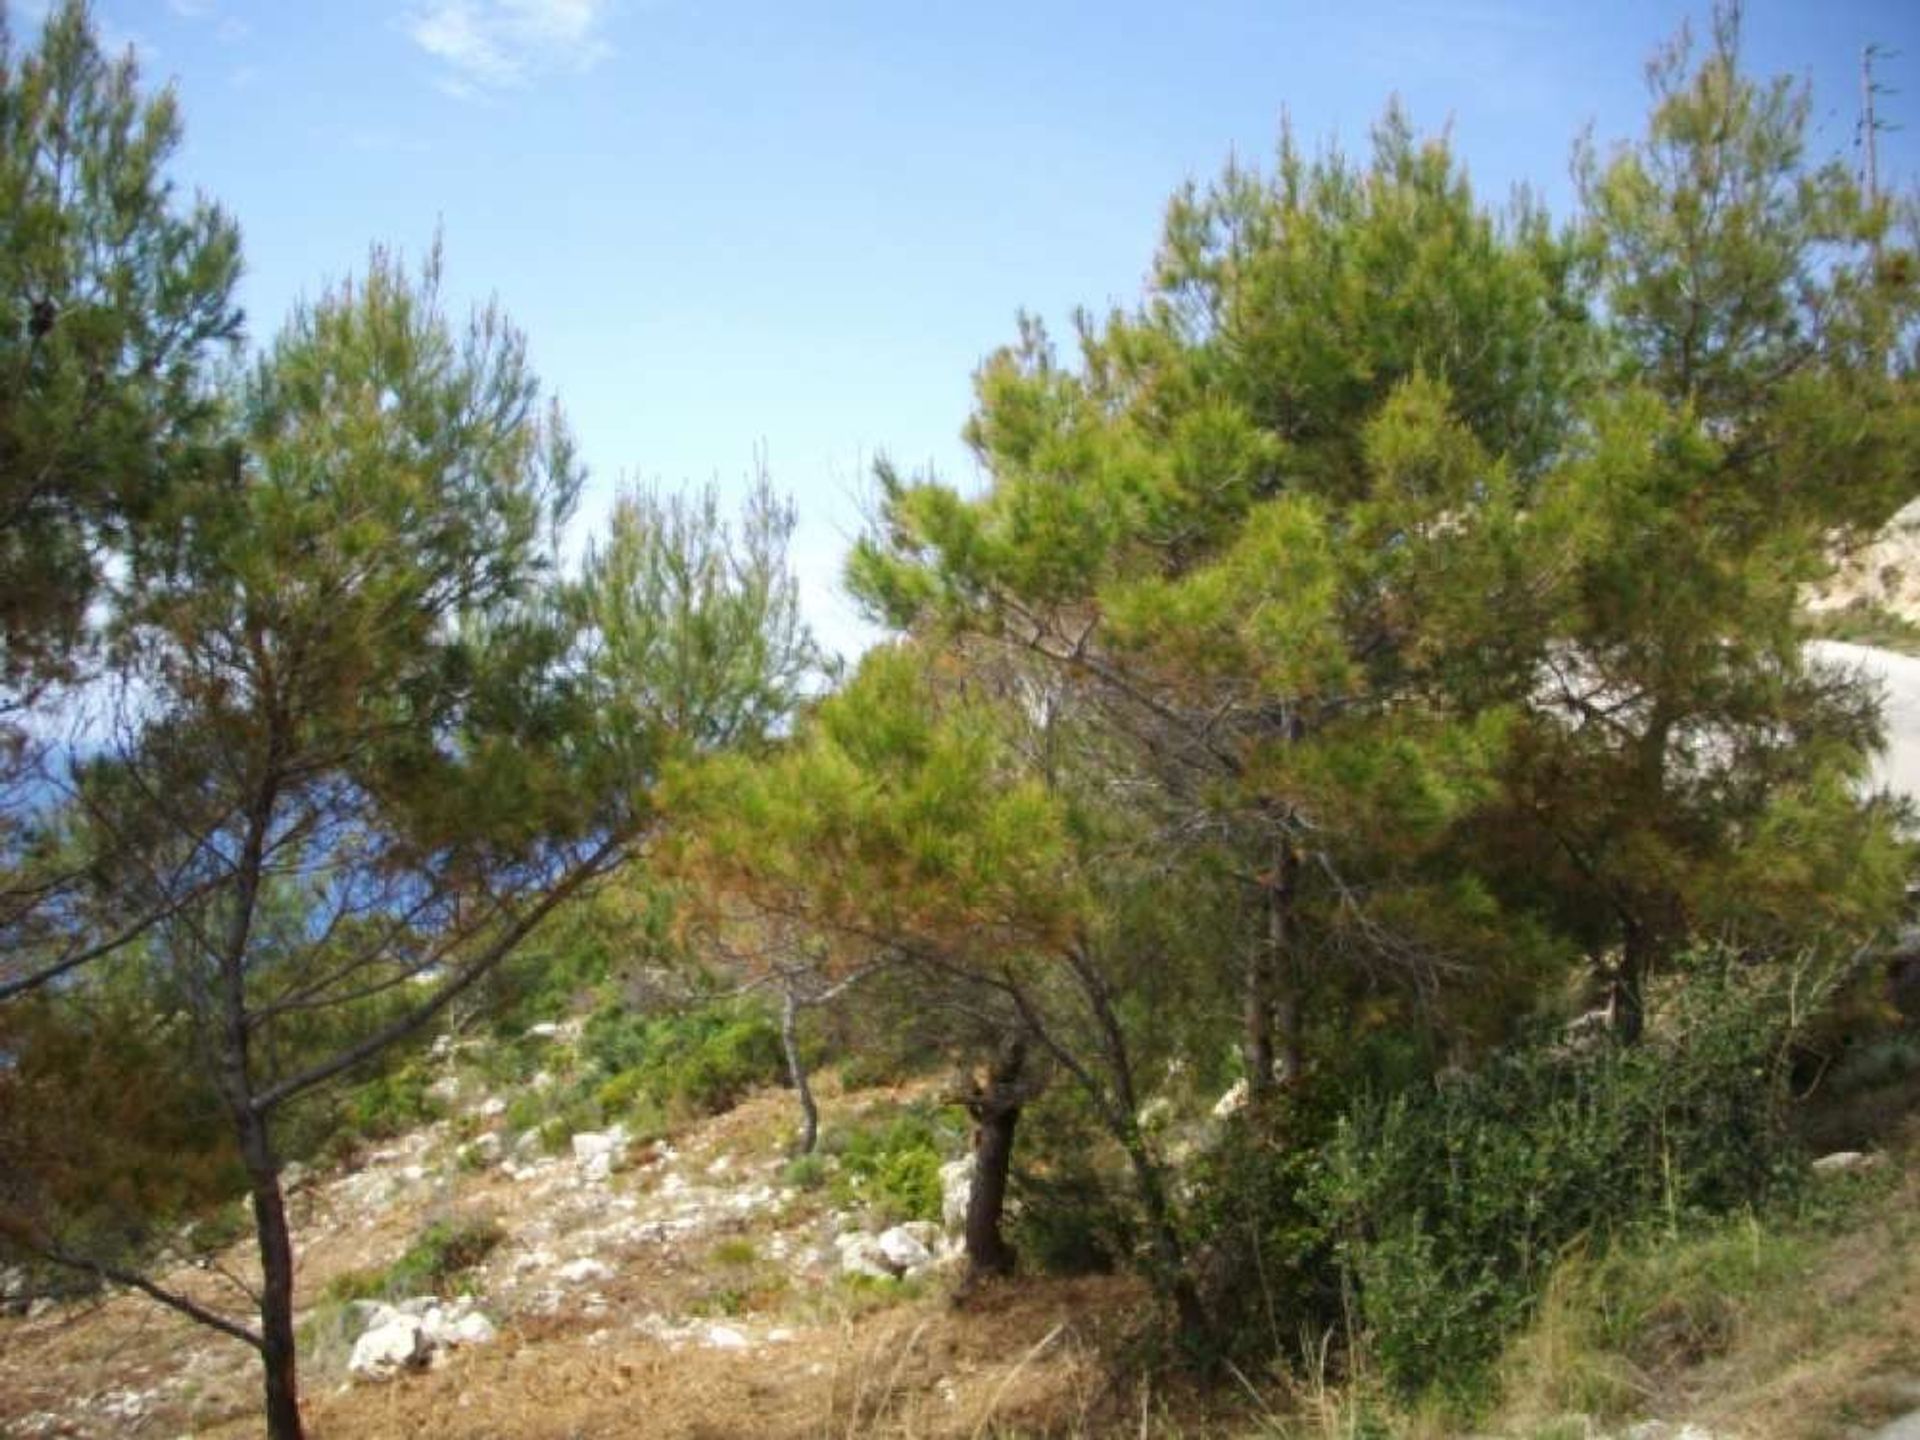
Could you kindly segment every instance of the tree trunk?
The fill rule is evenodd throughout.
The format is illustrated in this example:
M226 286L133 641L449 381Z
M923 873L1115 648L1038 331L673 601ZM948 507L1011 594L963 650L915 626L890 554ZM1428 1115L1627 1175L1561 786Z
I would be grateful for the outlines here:
M781 1026L782 1041L789 1073L795 1089L802 1115L802 1124L797 1147L799 1155L812 1154L817 1144L819 1124L818 1108L810 1087L809 1077L800 1048L798 1033L798 999L790 986L784 993Z
M1026 1035L1015 1033L1004 1040L982 1083L975 1080L961 1099L974 1123L974 1169L964 1229L968 1284L985 1277L1012 1273L1016 1258L1001 1232L1016 1129L1021 1109L1028 1099L1028 1043Z
M1201 1342L1209 1331L1208 1319L1187 1264L1185 1252L1174 1223L1161 1169L1150 1153L1136 1123L1121 1137L1134 1177L1136 1191L1147 1227L1153 1258L1153 1279L1157 1290L1173 1304L1181 1332L1190 1342Z
M1282 840L1275 848L1271 872L1265 879L1266 932L1252 951L1243 996L1243 1060L1246 1070L1249 1098L1257 1099L1272 1094L1277 1084L1276 1069L1289 1078L1297 1076L1303 1063L1302 1014L1298 969L1291 951L1298 857L1292 845Z
M242 1150L249 1177L262 1273L260 1312L267 1432L271 1440L302 1440L304 1433L298 1404L297 1383L297 1354L293 1314L294 1263L291 1237L280 1183L265 1122L257 1118L243 1127Z
M1652 963L1654 944L1650 930L1642 921L1629 920L1624 926L1620 959L1612 984L1613 1029L1617 1038L1624 1044L1638 1044L1643 1035L1645 1019L1645 986Z
M1283 842L1276 851L1273 878L1268 894L1268 940L1271 948L1275 994L1274 1013L1283 1075L1289 1084L1297 1082L1304 1068L1304 1008L1301 993L1301 968L1294 950L1293 922L1299 859L1293 845Z
M1267 943L1257 943L1250 954L1244 981L1242 1020L1242 1054L1249 1096L1256 1098L1269 1094L1273 1086L1274 1052L1273 1035L1274 1003L1273 950Z
M969 1281L1012 1273L1016 1257L1002 1236L1001 1228L1015 1135L1020 1109L1019 1105L982 1105L975 1107L974 1168L965 1221L964 1239Z

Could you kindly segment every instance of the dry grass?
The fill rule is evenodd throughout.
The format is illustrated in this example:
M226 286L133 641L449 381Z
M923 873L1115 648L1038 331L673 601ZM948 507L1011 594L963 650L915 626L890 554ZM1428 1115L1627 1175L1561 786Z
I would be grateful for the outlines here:
M423 1437L820 1437L969 1437L1111 1433L1094 1415L1111 1397L1109 1356L1145 1297L1129 1278L1033 1279L988 1287L956 1308L940 1283L898 1287L826 1280L771 1258L768 1242L775 1231L800 1245L824 1223L824 1198L796 1193L787 1203L674 1245L639 1244L600 1251L616 1273L591 1287L600 1303L590 1309L578 1293L551 1314L493 1293L482 1304L501 1324L496 1344L449 1355L442 1367L383 1386L344 1384L345 1345L320 1297L337 1275L390 1264L429 1219L488 1210L512 1231L552 1218L532 1191L495 1172L430 1174L379 1205L356 1204L335 1186L318 1186L294 1205L300 1250L299 1302L312 1324L301 1377L312 1433L321 1440L419 1440ZM251 1436L257 1429L257 1373L252 1352L138 1298L122 1295L26 1321L0 1319L0 1434ZM677 1136L677 1170L706 1184L760 1183L783 1155L793 1127L790 1097L769 1093ZM759 1343L740 1351L664 1342L642 1324L700 1316L740 1327ZM844 1117L912 1096L891 1090L842 1097L829 1092L829 1108ZM194 1270L170 1277L177 1287L245 1310L215 1277ZM618 1176L610 1193L645 1200L662 1182L660 1171ZM425 1135L389 1168L418 1163L433 1140ZM131 1393L144 1398L139 1415L113 1408ZM791 1332L779 1342L762 1338L775 1326ZM244 1267L244 1243L230 1257Z
M1574 1261L1556 1281L1535 1323L1513 1348L1502 1373L1507 1397L1494 1428L1504 1435L1554 1434L1571 1416L1590 1415L1605 1423L1646 1416L1688 1420L1715 1434L1762 1440L1810 1440L1859 1433L1920 1405L1920 1148L1909 1140L1891 1156L1896 1173L1871 1180L1826 1182L1860 1189L1844 1220L1789 1223L1751 1219L1708 1236L1658 1248L1607 1278Z

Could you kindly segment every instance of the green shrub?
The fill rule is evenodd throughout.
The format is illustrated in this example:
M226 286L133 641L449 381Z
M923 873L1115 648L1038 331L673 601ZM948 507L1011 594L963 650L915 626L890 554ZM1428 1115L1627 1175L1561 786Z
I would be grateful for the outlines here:
M1660 1028L1639 1047L1569 1048L1554 1037L1499 1053L1472 1073L1314 1111L1312 1098L1289 1102L1260 1125L1239 1121L1197 1175L1194 1216L1207 1249L1227 1347L1283 1349L1308 1336L1355 1332L1374 1371L1404 1397L1427 1391L1468 1407L1484 1398L1488 1364L1531 1314L1555 1266L1575 1243L1601 1247L1655 1224L1669 1231L1753 1204L1796 1174L1784 1125L1788 1008L1772 972L1711 956L1697 963Z
M1057 1086L1030 1108L1021 1121L1021 1135L1010 1180L1007 1234L1025 1265L1053 1274L1105 1273L1134 1248L1134 1234L1126 1200L1130 1187L1118 1168L1123 1157L1106 1138L1079 1091Z
M863 1203L873 1209L877 1218L887 1221L940 1219L941 1191L939 1172L946 1146L957 1138L937 1128L929 1108L914 1107L895 1114L883 1123L872 1121L858 1127L835 1126L820 1138L822 1151L839 1156L839 1171L832 1188L837 1204Z
M815 1191L823 1188L827 1183L830 1175L828 1159L817 1153L797 1157L786 1164L781 1171L780 1180L784 1186L807 1191Z
M644 1100L663 1111L690 1117L724 1112L755 1088L785 1080L785 1062L777 1025L761 1008L728 1003L670 1016L639 1016L616 1006L604 1007L589 1018L582 1035L579 1053L593 1075L599 1077L598 1099L609 1112L640 1109Z
M932 1149L915 1148L896 1152L885 1157L874 1172L870 1200L881 1220L894 1223L918 1220L939 1220L941 1212L940 1154Z
M428 1091L433 1079L422 1065L407 1065L366 1082L350 1093L345 1106L345 1123L355 1134L368 1139L391 1139L442 1117L443 1109Z
M507 1130L518 1133L538 1128L546 1118L550 1107L548 1099L542 1092L535 1090L526 1090L515 1096L509 1103L503 1117Z
M427 1226L402 1255L387 1268L348 1272L335 1278L326 1288L325 1299L336 1302L360 1299L397 1300L413 1296L446 1294L452 1283L481 1263L505 1239L505 1233L492 1217L475 1217L457 1221L439 1221Z

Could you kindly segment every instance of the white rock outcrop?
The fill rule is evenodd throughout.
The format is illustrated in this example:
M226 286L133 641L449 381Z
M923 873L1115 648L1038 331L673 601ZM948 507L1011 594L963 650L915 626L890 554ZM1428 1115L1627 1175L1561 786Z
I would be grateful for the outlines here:
M355 1342L348 1363L348 1370L355 1378L379 1382L387 1381L406 1371L423 1367L428 1361L432 1348L426 1337L422 1319L388 1308L377 1314L372 1324Z
M877 1238L859 1231L838 1235L833 1242L839 1258L840 1269L846 1273L880 1279L895 1279L899 1273L880 1246Z
M497 1329L489 1318L473 1308L472 1300L464 1298L444 1303L429 1297L414 1297L393 1305L377 1304L367 1306L367 1325L353 1346L348 1363L349 1374L358 1380L387 1382L405 1372L424 1368L448 1350L491 1343L497 1338Z
M590 1181L606 1181L624 1158L629 1138L623 1126L616 1125L604 1131L575 1133L571 1138L572 1153L583 1178Z
M948 1233L957 1234L963 1232L972 1188L975 1160L969 1155L941 1166L938 1173L942 1192L942 1224Z
M925 1269L934 1262L934 1253L920 1238L903 1226L896 1226L880 1233L875 1242L878 1252L897 1275L908 1275Z

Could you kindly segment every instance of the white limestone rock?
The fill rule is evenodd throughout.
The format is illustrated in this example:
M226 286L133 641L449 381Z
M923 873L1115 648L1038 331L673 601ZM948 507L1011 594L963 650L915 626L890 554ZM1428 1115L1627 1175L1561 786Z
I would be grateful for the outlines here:
M839 1260L840 1269L845 1273L865 1276L878 1279L897 1279L898 1271L874 1237L858 1231L836 1237L834 1244Z
M933 1264L934 1256L930 1248L904 1226L895 1226L879 1235L875 1243L880 1254L896 1275L910 1275Z
M559 1279L572 1284L583 1284L611 1279L615 1273L612 1268L603 1262L591 1257L581 1257L560 1266L555 1272Z
M623 1126L616 1125L604 1131L575 1133L571 1138L572 1153L583 1178L589 1181L607 1181L624 1156L628 1143L628 1135Z
M359 1379L384 1383L406 1371L421 1368L428 1360L431 1348L427 1341L421 1319L390 1310L380 1321L363 1333L355 1343L348 1364L349 1373Z

